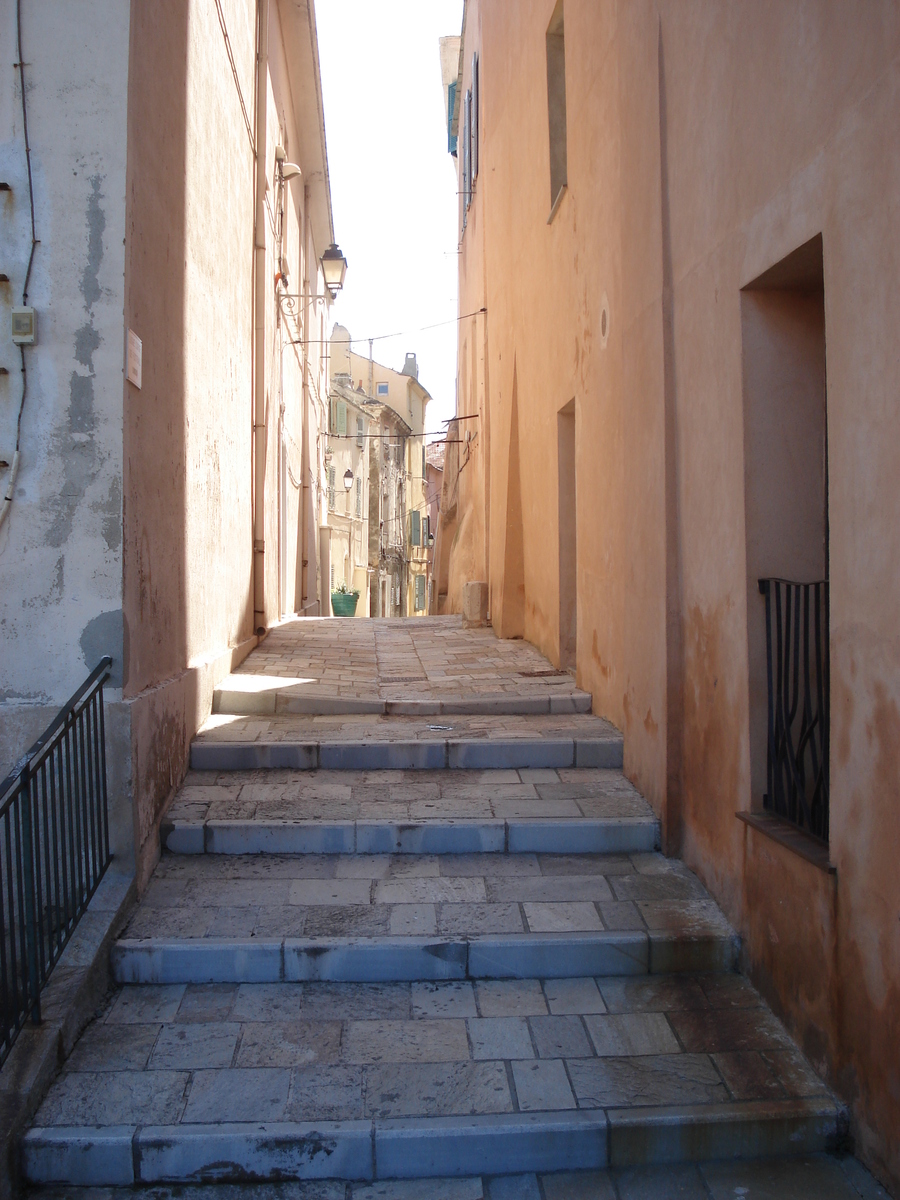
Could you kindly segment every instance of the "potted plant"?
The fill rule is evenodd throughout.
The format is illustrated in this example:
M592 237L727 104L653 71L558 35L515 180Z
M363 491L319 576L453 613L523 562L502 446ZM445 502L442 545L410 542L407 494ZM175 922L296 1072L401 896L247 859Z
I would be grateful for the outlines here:
M331 592L331 600L333 616L355 616L360 591L350 589L344 581Z

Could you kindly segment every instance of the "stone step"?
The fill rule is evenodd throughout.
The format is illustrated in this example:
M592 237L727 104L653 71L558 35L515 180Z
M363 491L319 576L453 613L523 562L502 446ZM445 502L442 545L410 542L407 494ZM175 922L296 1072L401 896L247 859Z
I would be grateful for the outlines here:
M608 855L517 854L449 855L164 856L137 911L112 951L112 966L117 981L139 983L277 981L313 979L356 981L629 974L732 969L737 961L738 938L700 883L684 866L657 853Z
M190 772L161 823L163 849L182 854L217 853L407 853L446 854L479 852L626 853L656 849L659 823L649 805L619 771L590 769L465 771L295 772L277 769L266 772Z
M212 711L216 714L249 715L297 714L316 715L359 714L420 717L458 715L526 715L591 713L592 695L577 688L549 690L545 688L538 694L521 694L521 689L483 695L465 695L455 692L443 695L431 688L426 696L415 696L415 684L378 688L367 694L358 692L343 695L319 689L307 679L248 673L230 675L214 690ZM386 698L384 692L395 693Z
M622 978L368 985L322 983L193 987L123 988L85 1034L46 1098L22 1144L22 1168L30 1183L107 1186L214 1180L331 1178L361 1180L591 1169L823 1151L841 1130L842 1113L783 1029L746 981L735 975L700 975L687 978Z
M195 1200L543 1200L663 1200L711 1197L715 1200L759 1195L788 1200L889 1200L887 1194L855 1157L810 1153L780 1158L711 1160L703 1163L671 1164L545 1173L525 1172L493 1176L462 1176L380 1182L331 1180L294 1183L211 1184L198 1193ZM147 1198L148 1192L139 1186L132 1192L49 1186L34 1194L34 1200L122 1200L130 1192ZM183 1183L155 1185L150 1200L186 1200Z
M220 771L282 768L296 770L388 770L621 768L623 760L623 736L608 722L582 712L555 716L485 715L464 714L432 723L426 717L361 715L274 715L270 717L213 715L201 728L191 745L191 768Z

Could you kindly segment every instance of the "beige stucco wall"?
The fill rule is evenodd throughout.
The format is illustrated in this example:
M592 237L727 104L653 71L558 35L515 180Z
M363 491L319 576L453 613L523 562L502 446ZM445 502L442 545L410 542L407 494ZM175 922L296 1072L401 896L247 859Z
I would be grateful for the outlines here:
M900 82L900 14L893 3L802 2L763 9L745 0L684 6L679 0L565 3L568 187L550 224L545 41L554 0L468 0L465 71L477 49L481 64L481 163L460 256L460 312L487 306L486 333L460 322L459 413L480 415L478 436L491 446L460 469L448 598L487 564L493 622L499 633L521 633L559 661L557 414L575 399L578 597L577 674L599 711L624 729L626 770L659 810L667 846L700 872L744 937L750 970L821 1069L852 1104L860 1150L879 1172L900 1182L900 1026L900 949L895 930L900 885L890 865L900 841L897 746L900 708L898 423L896 267L900 244L892 203L900 182L900 136L895 118ZM743 287L819 233L823 240L826 349L832 658L831 847L837 883L735 820L734 811L760 805L751 787L749 630L758 619L746 527Z

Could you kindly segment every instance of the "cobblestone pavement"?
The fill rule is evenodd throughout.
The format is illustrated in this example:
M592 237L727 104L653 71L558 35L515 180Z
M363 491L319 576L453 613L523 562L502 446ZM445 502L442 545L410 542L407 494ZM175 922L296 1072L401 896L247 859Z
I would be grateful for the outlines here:
M414 741L431 742L450 742L460 740L553 740L565 737L591 739L619 737L618 733L609 722L589 714L575 713L555 716L485 715L463 714L440 720L407 716L373 716L368 714L243 716L227 714L214 714L205 723L194 740L198 744L213 742L276 742L285 741L314 743L365 742L385 744Z
M728 1105L734 1101L826 1097L828 1093L754 989L739 975L415 982L125 986L82 1038L41 1108L43 1126L171 1125L244 1121L349 1121L420 1116L425 1118L678 1104Z
M597 931L635 931L730 939L733 933L707 892L683 865L656 853L629 855L463 854L459 855L206 855L196 858L164 855L140 906L122 936L127 939L162 938L370 938L374 936L476 938L490 934L555 933L589 933Z
M374 1184L347 1184L336 1181L297 1183L161 1187L140 1188L141 1200L891 1200L856 1159L817 1155L790 1159L726 1162L620 1170L439 1180L387 1181ZM78 1189L66 1188L33 1193L34 1200L124 1200L132 1192L105 1188Z
M570 693L576 689L574 679L567 671L559 672L530 644L522 640L498 640L491 629L464 629L459 616L406 619L298 619L274 628L234 673L238 676L261 675L307 681L311 694L392 700L411 697L422 699L501 695L529 696Z

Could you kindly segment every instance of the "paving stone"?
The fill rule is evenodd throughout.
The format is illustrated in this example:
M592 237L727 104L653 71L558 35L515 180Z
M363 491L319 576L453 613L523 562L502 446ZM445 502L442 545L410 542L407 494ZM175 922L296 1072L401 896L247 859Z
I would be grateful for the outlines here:
M544 993L551 1013L559 1015L604 1013L607 1009L594 978L580 978L547 980L544 985Z
M600 901L598 907L605 927L610 930L640 930L646 928L638 908L632 902Z
M294 1069L290 1097L285 1113L285 1119L290 1121L357 1120L363 1117L364 1072L361 1066L331 1065Z
M127 1023L132 1024L140 1024L169 1022L174 1019L185 992L185 984L161 985L127 986L123 987L106 1019L109 1024Z
M232 1019L239 1022L265 1022L290 1021L298 1019L302 1012L305 1017L310 1015L302 985L293 983L247 983L236 986L231 1011Z
M475 987L481 1017L545 1015L548 1009L538 979L526 980L481 980Z
M475 1017L477 1014L473 983L452 981L443 982L419 981L411 984L412 1013L414 1017L435 1017L458 1018Z
M531 1016L529 1023L538 1053L541 1058L571 1058L593 1056L593 1050L580 1017L573 1015Z
M859 1200L858 1193L844 1175L836 1160L818 1156L757 1162L706 1163L699 1169L713 1200L730 1200L734 1197L744 1197L748 1200Z
M366 1068L365 1116L377 1118L407 1117L413 1115L420 1117L511 1112L513 1107L503 1063L494 1062L460 1063L378 1064Z
M735 973L703 975L698 977L698 982L711 1006L715 1008L752 1008L761 1007L761 997L746 978Z
M409 903L478 903L486 900L484 879L476 877L449 879L449 877L428 878L380 881L375 886L375 902L386 904Z
M531 932L577 932L600 931L603 926L594 904L587 902L555 903L526 903L522 905Z
M704 1055L673 1054L623 1058L574 1059L568 1064L572 1085L581 1107L602 1107L606 1108L641 1105L668 1105L725 1102L728 1098L724 1085L709 1058Z
M341 1027L340 1022L302 1021L249 1023L243 1027L235 1066L247 1068L306 1066L313 1063L334 1063L340 1059Z
M298 879L291 883L285 902L294 905L310 906L321 905L369 905L371 886L367 879L336 879L332 881Z
M469 1037L472 1047L472 1057L476 1060L503 1060L528 1059L536 1057L526 1020L520 1017L491 1017L468 1020Z
M523 1111L556 1111L577 1107L566 1073L565 1065L560 1059L514 1061L512 1067L519 1108Z
M477 854L451 855L441 856L439 864L441 875L461 877L473 876L498 878L504 876L539 875L540 871L536 855L529 853L499 854Z
M158 1024L148 1025L123 1024L113 1025L95 1023L88 1028L76 1045L66 1064L67 1071L118 1072L145 1068L162 1026Z
M733 1097L738 1100L779 1098L785 1095L785 1090L769 1063L756 1051L739 1051L722 1053L712 1055L713 1060Z
M608 1171L582 1171L580 1172L566 1172L541 1176L544 1200L618 1200L612 1179ZM662 1193L657 1200L665 1200Z
M468 1061L469 1054L465 1023L458 1019L423 1019L413 1021L363 1021L349 1022L345 1027L341 1043L341 1057L345 1063L431 1063Z
M514 879L486 879L487 898L492 902L508 901L527 902L589 902L612 899L608 884L602 875L583 875L585 876L529 877Z
M742 1009L696 1010L671 1013L670 1020L686 1051L697 1052L782 1049L791 1046L790 1038L780 1023L767 1009Z
M305 910L302 935L309 938L373 937L390 934L391 929L392 910L386 906L361 906L351 905L336 907L322 905ZM290 930L284 929L285 936L291 936Z
M689 978L659 976L641 977L602 977L597 982L604 1000L610 1012L657 1012L708 1007L708 1000L696 980Z
M677 1054L680 1048L665 1015L661 1013L633 1013L625 1014L589 1015L585 1017L585 1022L598 1055L602 1057L646 1055Z
M462 1179L386 1180L372 1184L356 1185L351 1189L352 1200L484 1200L485 1195L481 1178Z
M110 1126L123 1124L160 1123L174 1123L180 1120L189 1074L181 1071L121 1071L116 1073L78 1072L62 1075L51 1087L40 1109L40 1123L47 1126Z
M689 1164L669 1164L664 1167L637 1167L614 1172L620 1200L708 1200L708 1193L696 1166Z
M541 1194L536 1175L532 1174L493 1177L489 1183L489 1194L490 1200L542 1200Z
M303 1016L313 1020L404 1020L410 1016L410 985L406 983L316 983L304 985L302 1009Z
M400 904L391 906L389 918L389 933L394 936L433 936L437 931L437 918L435 906L431 904Z
M800 1097L822 1096L828 1094L828 1088L817 1075L796 1046L781 1050L769 1050L761 1052L761 1056L770 1067L789 1096Z
M257 1069L232 1068L225 1070L199 1070L194 1072L189 1096L183 1119L185 1123L261 1122L282 1120L287 1103L291 1077L290 1069ZM153 1121L160 1125L164 1121Z
M241 1026L235 1023L215 1023L207 1024L185 1023L164 1026L157 1040L150 1058L149 1067L154 1070L190 1070L198 1068L227 1067L231 1065Z
M521 933L525 929L519 905L515 903L502 904L441 904L439 910L439 926L441 934L448 936L473 936L503 933Z

